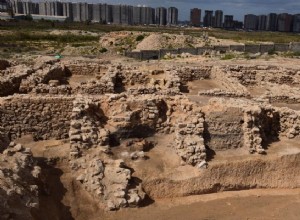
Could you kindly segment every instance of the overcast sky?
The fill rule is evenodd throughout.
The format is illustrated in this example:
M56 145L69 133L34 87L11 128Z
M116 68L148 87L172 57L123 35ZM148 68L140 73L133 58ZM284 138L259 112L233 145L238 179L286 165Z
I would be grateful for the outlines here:
M204 14L204 10L223 10L224 15L234 15L234 19L242 21L245 14L250 13L258 15L263 14L267 14L271 12L279 13L288 12L286 13L296 14L300 13L300 0L169 0L165 1L159 0L127 0L123 1L117 0L86 0L88 1L100 3L120 4L139 5L146 5L152 7L160 7L158 6L168 7L173 6L179 8L179 20L188 20L189 18L190 9L196 7L202 9L202 18Z

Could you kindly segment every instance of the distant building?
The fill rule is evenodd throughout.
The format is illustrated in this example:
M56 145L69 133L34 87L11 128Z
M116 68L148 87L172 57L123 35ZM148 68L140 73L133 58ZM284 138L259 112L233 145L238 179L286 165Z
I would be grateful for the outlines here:
M7 12L8 10L8 2L7 4L6 0L0 0L0 12Z
M101 4L93 4L92 7L92 22L97 22L95 23L100 22L101 22L100 10Z
M201 18L201 9L197 8L193 8L192 10L191 8L190 15L190 25L198 27L200 26Z
M23 5L21 1L19 0L13 0L15 1L11 1L12 6L13 10L13 13L16 14L24 14L23 7Z
M63 2L65 3L62 3L63 16L67 17L68 19L72 21L73 20L73 16L72 3L68 2Z
M297 14L293 16L293 32L300 33L300 14Z
M203 21L203 26L206 27L212 27L213 19L213 11L207 10L205 10L205 13Z
M278 17L277 21L278 27L278 31L283 32L290 32L292 30L292 26L293 16L287 13L281 13L283 14L279 14Z
M234 28L234 24L233 15L225 15L224 18L224 23L223 27L226 29L232 29Z
M271 13L267 15L266 28L267 31L277 31L277 14L275 13Z
M213 25L213 27L220 28L224 27L223 26L223 11L221 10L216 10L215 13Z
M112 5L105 4L101 4L100 7L100 19L102 23L111 23L113 19L112 18Z
M133 23L133 6L127 5L121 5L121 24L130 25Z
M81 20L81 3L72 3L72 9L73 17L73 21L78 22L82 21ZM41 4L40 5L41 7Z
M37 14L41 13L39 11L39 3L29 2L30 1L26 2L21 2L22 6L22 10L20 10L24 13L21 13L27 15L32 14Z
M121 22L121 5L112 5L112 23L116 24L120 24Z
M167 20L167 24L170 25L177 25L178 23L178 9L174 7L169 7L171 8L168 8Z
M156 7L155 14L155 20L156 24L163 26L167 24L167 9L163 7L158 7L157 9Z
M150 7L143 6L141 9L141 24L144 25L154 24L155 22L155 9L154 9Z
M135 6L134 5L133 10L132 14L133 12L132 22L134 25L138 25L141 24L141 7L139 6Z
M233 24L234 28L235 29L243 29L243 22L235 20L233 21L234 25Z
M266 30L267 22L267 16L265 15L259 15L258 18L258 28L256 29L261 30Z
M257 30L258 21L258 17L256 15L250 14L248 14L244 16L244 29L249 30Z

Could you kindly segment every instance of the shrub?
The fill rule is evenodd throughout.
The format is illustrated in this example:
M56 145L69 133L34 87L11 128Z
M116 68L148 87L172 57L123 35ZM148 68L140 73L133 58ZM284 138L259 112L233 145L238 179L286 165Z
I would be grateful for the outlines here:
M142 41L144 38L144 36L142 35L140 35L136 37L136 41Z
M101 48L99 52L102 53L104 53L108 51L106 48Z

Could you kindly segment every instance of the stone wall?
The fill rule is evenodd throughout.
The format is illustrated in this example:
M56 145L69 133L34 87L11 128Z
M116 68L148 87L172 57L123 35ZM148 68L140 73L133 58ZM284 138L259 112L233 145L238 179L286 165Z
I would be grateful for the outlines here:
M252 53L259 53L260 51L260 45L250 44L245 44L245 52Z
M8 69L2 72L0 72L0 96L6 96L14 94L19 92L19 88L21 83L23 79L25 79L33 73L34 71L30 68L20 65L22 66L16 66Z
M62 61L62 64L65 65L66 69L70 74L75 75L99 75L102 70L106 70L107 65L111 63L109 61L99 60L95 61L86 59L88 60L80 60L72 61L66 60L68 61Z
M167 54L175 55L183 53L188 53L192 55L202 55L208 53L212 51L216 51L224 53L231 51L243 52L252 53L265 53L273 50L281 52L285 52L291 50L295 52L299 52L300 48L299 43L293 42L289 44L257 44L235 45L228 45L230 46L224 45L208 46L193 48L188 48L166 49L141 51L137 52L138 51L132 52L125 52L125 56L133 58L142 60L155 59L160 59L164 58Z
M290 50L294 52L300 52L300 43L298 42L293 42L291 43L290 44Z
M186 83L190 81L205 79L209 79L211 74L212 66L203 66L199 67L181 67L176 69L178 76L180 79L182 83Z
M245 45L230 45L230 51L244 52L245 50Z
M26 95L18 95L2 99L0 107L0 119L2 127L4 128L11 140L27 134L32 134L35 140L54 138L59 139L68 138L70 123L71 112L73 104L72 103L73 98L64 96L49 97L45 96L37 96L33 97Z
M278 43L275 43L274 45L274 49L275 51L284 52L289 51L289 44L280 43L282 44Z
M274 44L261 44L260 47L260 52L263 53L267 53L272 51L275 50Z

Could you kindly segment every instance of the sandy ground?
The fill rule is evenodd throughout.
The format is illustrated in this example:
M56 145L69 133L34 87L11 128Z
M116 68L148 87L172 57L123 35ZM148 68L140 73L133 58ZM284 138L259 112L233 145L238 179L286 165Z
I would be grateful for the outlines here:
M122 210L114 213L105 214L105 219L109 219L113 220L117 219L122 220L128 219L137 220L137 219L150 220L154 219L159 220L171 219L176 220L188 219L193 220L240 220L244 219L251 220L296 220L300 219L300 212L299 208L300 204L300 192L299 188L294 190L254 190L234 192L225 192L214 194L195 196L177 199L156 201L156 202L148 207L137 209Z

